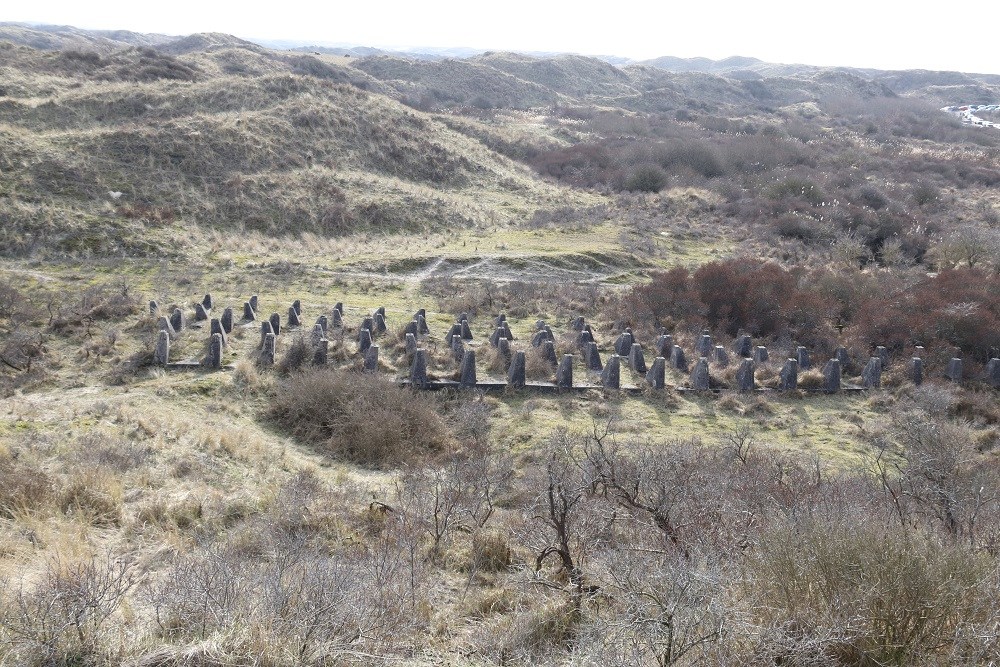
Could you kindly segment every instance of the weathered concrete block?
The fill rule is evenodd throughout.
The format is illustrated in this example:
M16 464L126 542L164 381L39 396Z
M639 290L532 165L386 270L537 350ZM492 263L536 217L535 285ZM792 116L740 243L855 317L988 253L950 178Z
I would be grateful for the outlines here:
M277 337L272 333L268 333L264 338L264 340L260 357L262 365L269 366L274 364L275 360L276 343Z
M881 345L876 347L874 356L879 358L881 365L883 369L888 367L889 363L889 355L888 351L886 347Z
M170 335L168 331L161 329L158 333L157 342L154 351L153 363L157 365L166 365L169 361Z
M577 333L576 344L578 348L582 349L591 343L595 342L593 335L590 331L584 330ZM541 331L538 333L544 335L545 331Z
M376 314L381 315L384 319L386 316L386 310L384 306L380 306L378 307L377 307L374 314Z
M468 388L475 388L477 384L476 361L475 349L467 349L462 359L460 369L460 378L459 383L461 387Z
M841 346L835 350L834 358L838 360L842 369L850 364L850 355L845 347Z
M179 308L175 308L170 317L170 324L174 331L179 333L181 331L185 328L185 318L183 312Z
M410 382L412 387L418 389L426 389L429 385L427 374L426 354L423 349L416 349L413 354L413 360L410 371Z
M879 356L872 356L862 372L862 383L865 388L881 388L882 361Z
M363 370L366 372L374 372L378 370L379 350L379 346L376 344L370 344L364 352L363 361Z
M234 318L233 309L227 306L224 310L220 319L221 324L226 334L232 333L234 326Z
M614 345L615 353L626 358L630 352L634 342L633 335L629 332L623 332L617 339Z
M709 363L707 357L701 356L695 364L690 376L691 387L696 390L701 391L705 391L710 389Z
M228 346L228 338L219 318L213 318L210 323L210 334L220 334L224 348Z
M963 363L961 358L952 358L948 363L945 373L945 377L955 383L961 383L963 378Z
M387 329L386 321L384 315L376 311L372 318L374 326L373 334L377 336L385 333Z
M746 358L751 357L753 353L753 348L752 339L748 334L743 334L736 338L733 345L734 353L737 357Z
M469 318L468 313L464 312L460 314L458 318L458 322L460 323L464 321L468 321Z
M373 344L371 333L368 329L362 329L359 333L359 338L358 343L359 349L359 353L364 354Z
M516 351L513 357L507 375L507 383L510 388L523 388L526 384L526 356L524 351Z
M498 352L505 361L505 365L509 364L512 357L512 351L510 341L506 338L500 338L497 347Z
M828 361L824 367L823 372L824 379L823 382L823 390L827 392L838 392L841 388L841 363L839 359L835 358Z
M374 338L375 334L374 325L374 317L364 317L360 326L359 330L363 329L367 329L372 337Z
M507 321L504 321L501 325L504 331L504 337L509 341L517 340L516 339Z
M714 363L721 367L727 367L729 364L729 356L724 346L720 345L716 345L714 349Z
M494 327L501 327L506 320L506 315L503 313L499 313L493 322Z
M753 359L756 365L766 363L769 359L769 355L766 346L757 346L754 351Z
M548 340L546 333L543 329L539 331L535 332L531 339L531 345L534 347L540 347L544 341Z
M682 372L687 372L689 369L683 349L677 345L673 345L670 356L670 366Z
M751 391L755 389L755 362L750 358L743 357L741 361L735 377L737 390L743 392Z
M174 336L176 333L171 323L170 319L162 315L158 320L157 328L159 331L163 331L167 332L169 336Z
M405 336L405 350L407 355L412 355L416 352L417 348L417 342L416 337L414 333L407 333Z
M628 361L629 366L633 372L643 374L644 374L648 371L641 345L639 343L633 342L629 350Z
M571 329L578 332L583 330L585 325L585 318L581 316L577 316L571 320Z
M343 328L343 314L340 309L334 308L331 312L329 326L333 328Z
M452 340L451 348L453 356L456 362L460 362L463 358L465 354L465 346L460 336L454 336Z
M413 335L414 337L418 336L419 332L419 324L414 320L406 324L404 331L404 335Z
M584 349L584 361L588 370L595 371L603 371L603 366L598 347L595 342L590 342Z
M994 388L1000 388L1000 358L993 358L986 364L985 371L985 379L988 384Z
M699 338L696 347L696 351L700 357L704 357L708 358L713 352L715 347L711 335L704 333Z
M344 314L344 306L342 302L338 302L334 305L333 310L338 310L341 316L342 318Z
M276 337L280 335L281 328L281 324L280 315L277 313L272 313L269 319L273 332Z
M301 304L301 300L297 299L293 301L291 308L295 311L297 317L301 318L302 311Z
M616 354L611 354L607 363L604 367L601 376L602 387L609 389L620 389L620 356Z
M325 338L322 338L315 344L313 362L314 365L326 365L328 360L329 341Z
M535 323L535 330L538 331L544 330L544 329L546 325L545 320L541 319L537 319Z
M201 304L205 310L210 311L213 309L213 304L214 304L212 295L210 293L206 293L203 297Z
M543 359L554 365L557 363L557 358L555 348L553 341L545 341L541 347Z
M459 338L457 339L461 340L461 324L455 322L450 328L445 337L446 344L452 348L454 339Z
M791 391L797 389L797 379L799 367L799 361L795 358L788 358L786 361L779 374L779 384L778 389L781 391Z
M259 311L259 295L252 295L249 300L249 303L252 309L255 313Z
M322 340L326 340L326 332L320 323L316 323L313 328L311 335L311 342L314 347L320 345Z
M209 349L206 362L208 367L217 369L222 367L223 344L220 334L214 334L211 338L209 344Z
M296 326L301 326L300 312L296 310L294 305L290 306L288 310L287 323L289 327Z
M430 332L424 315L418 314L415 320L417 324L417 329L419 334L424 335L429 335Z
M503 326L497 326L494 330L489 339L490 346L495 348L497 347L501 338L505 338L505 332Z
M473 333L470 325L468 319L464 319L460 321L461 327L461 338L464 340L469 341L474 339Z
M154 300L150 300L148 306L150 315L154 316L158 314L159 308L158 303Z
M796 346L796 359L799 369L803 370L809 370L811 367L811 359L808 350L803 346Z
M657 356L646 375L646 382L655 389L663 389L665 386L665 375L666 359L661 356Z
M913 357L921 358L922 359L925 355L925 348L922 346L915 346L914 349Z
M657 337L655 345L656 355L665 358L670 357L673 346L672 336L667 334L662 334Z
M249 301L244 303L243 310L243 319L247 321L256 321L256 314L254 310Z
M573 354L564 354L558 365L556 376L556 383L557 387L565 389L573 388Z
M915 357L917 356L911 358L910 373L911 379L914 385L919 386L922 384L923 374L923 362L921 357Z
M262 349L266 340L266 336L270 334L274 334L273 328L271 323L269 320L261 321L260 334L261 332L261 339L260 343L258 347Z

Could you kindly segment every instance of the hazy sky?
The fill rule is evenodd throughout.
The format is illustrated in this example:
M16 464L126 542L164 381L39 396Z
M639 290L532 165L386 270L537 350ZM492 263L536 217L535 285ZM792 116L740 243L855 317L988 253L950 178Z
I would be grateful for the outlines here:
M991 2L914 3L891 0L790 1L714 0L590 3L583 1L510 0L492 5L466 0L358 0L317 3L289 0L266 3L267 10L256 9L255 3L178 0L163 2L120 1L36 0L9 4L0 14L0 20L54 23L94 29L124 29L180 35L204 31L226 32L247 39L292 39L318 43L346 43L383 47L419 46L558 51L649 58L664 55L719 58L735 55L751 56L774 62L867 67L954 70L1000 74L1000 54L994 32L999 15Z

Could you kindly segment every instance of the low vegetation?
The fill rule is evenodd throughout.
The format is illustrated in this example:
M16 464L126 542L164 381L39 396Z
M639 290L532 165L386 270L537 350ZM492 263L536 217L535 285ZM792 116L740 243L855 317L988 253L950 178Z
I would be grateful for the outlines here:
M958 74L825 70L741 60L720 75L660 70L664 62L620 67L577 55L543 59L500 53L440 61L271 51L226 35L167 37L0 25L0 241L0 665L324 665L417 664L966 666L995 664L1000 654L1000 399L981 372L1000 351L1000 159L996 132L964 126L939 110L955 88L996 91L992 79ZM586 316L604 359L626 326L649 353L662 327L688 352L705 329L726 350L742 332L769 348L776 363L758 365L757 383L773 389L782 360L803 344L818 362L845 346L844 382L854 384L877 345L888 348L881 388L862 392L688 392L689 375L669 368L666 390L543 392L412 391L395 382L410 370L402 327L423 307L431 334L422 338L432 378L455 379L459 366L443 335L462 312L471 319L480 376L503 377L507 361L484 341L498 312L505 314L532 381L552 382L555 368L529 341L539 318L552 326L557 355L579 353L570 319ZM273 367L261 353L259 321L235 323L218 372L196 367L206 353L207 323L191 321L206 291L237 312L256 293L261 318L301 301L304 325L281 329ZM361 371L357 324L381 305L387 310L376 373ZM177 308L190 320L170 341L171 369L152 365L159 316ZM316 366L311 322L343 301L343 329L328 329L327 364ZM733 387L736 367L712 364L711 387ZM925 382L915 386L905 363L922 346ZM947 382L943 368L957 355L965 362L965 382ZM819 389L824 379L815 367L799 374L800 389ZM622 383L642 387L642 376L622 367Z

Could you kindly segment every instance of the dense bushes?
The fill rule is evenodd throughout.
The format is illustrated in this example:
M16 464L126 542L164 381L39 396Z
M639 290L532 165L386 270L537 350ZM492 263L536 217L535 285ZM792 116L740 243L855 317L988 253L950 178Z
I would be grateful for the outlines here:
M628 321L670 327L682 323L703 324L734 337L740 330L755 336L772 337L787 335L806 345L836 338L834 326L839 326L861 346L884 345L899 352L914 344L955 346L978 361L985 361L1000 350L1000 275L970 268L945 270L935 276L907 282L890 274L863 274L841 275L825 270L791 270L759 260L738 258L708 263L692 272L682 267L654 274L650 283L632 288L623 298L621 315Z
M292 375L276 396L271 408L271 416L293 435L328 453L368 465L391 465L420 459L428 455L444 451L450 445L450 433L438 413L435 397L427 394L409 392L376 375L361 375L323 368L317 368Z

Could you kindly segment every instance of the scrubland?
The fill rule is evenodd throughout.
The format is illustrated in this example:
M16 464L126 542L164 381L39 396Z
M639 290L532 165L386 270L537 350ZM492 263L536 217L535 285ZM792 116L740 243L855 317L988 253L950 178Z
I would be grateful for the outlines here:
M0 665L342 665L361 664L772 665L989 665L1000 661L1000 394L982 378L987 361L1000 355L1000 134L962 126L937 109L950 89L996 92L989 80L826 70L750 79L612 65L576 56L541 60L501 53L442 63L275 52L219 35L85 47L76 35L58 52L0 43ZM451 380L459 368L443 337L460 312L470 314L483 378L503 378L503 366L484 342L502 311L525 351L537 318L552 325L559 353L575 352L569 319L585 315L604 355L627 326L648 351L663 327L689 352L704 328L723 346L747 332L779 362L803 344L821 361L842 345L852 356L844 380L854 384L877 344L890 354L881 389L840 393L731 391L733 368L712 367L713 392L690 392L688 375L669 370L666 391L644 390L641 376L622 370L627 391L412 391L397 384L409 368L401 330L419 307L428 310L430 373ZM301 299L304 325L280 333L274 367L260 364L258 323L237 324L218 371L153 366L157 314L192 310L206 292L238 313L258 293L264 317ZM356 342L360 320L381 305L387 310L377 373L362 373ZM313 320L343 301L345 328L331 334L328 364L314 367L308 340ZM197 362L207 354L207 326L186 327L171 342L171 360ZM914 386L906 362L923 346L925 383ZM943 368L956 355L966 363L964 383L946 382ZM531 379L550 382L553 368L529 355ZM773 388L779 363L758 368L758 385Z

